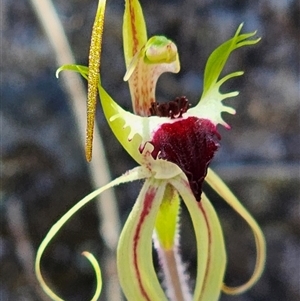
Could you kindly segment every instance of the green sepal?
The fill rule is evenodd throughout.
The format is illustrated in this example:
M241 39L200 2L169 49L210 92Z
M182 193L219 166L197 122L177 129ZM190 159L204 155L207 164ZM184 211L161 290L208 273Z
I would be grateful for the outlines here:
M147 40L147 31L142 9L138 0L125 0L125 8L123 20L123 44L126 67L127 69L132 59L137 52L146 44Z
M37 251L35 262L35 272L39 283L44 291L52 300L57 301L65 301L61 298L49 287L44 278L41 271L41 263L42 257L45 251L49 244L59 231L69 220L73 216L83 207L102 193L108 189L120 184L142 179L149 176L148 172L142 167L136 167L125 174L117 178L86 196L77 203L62 216L51 228L41 243ZM95 258L91 253L87 252L83 252L83 254L91 263L95 273L96 279L96 289L94 295L90 301L94 301L98 300L102 287L102 282L101 271L100 267Z
M165 294L158 280L156 272L153 265L152 254L152 236L156 218L165 191L166 181L156 180L153 178L148 178L145 182L141 191L129 216L126 221L121 234L117 250L117 260L118 272L120 283L127 300L143 301L147 300L156 301L167 301Z
M185 176L182 174L170 180L170 184L174 186L182 198L189 212L193 224L193 228L195 232L197 248L197 273L196 284L193 296L193 301L217 301L219 298L224 278L226 263L227 260L223 235L222 228L218 217L214 209L204 194L200 202L196 201Z
M225 293L233 295L240 294L248 290L258 281L262 274L265 266L266 258L266 244L263 232L255 220L243 205L239 201L224 182L222 181L220 177L209 168L205 181L235 210L246 222L250 226L251 230L254 234L257 254L256 261L253 273L250 278L247 282L239 286L235 287L230 287L224 284L222 289Z

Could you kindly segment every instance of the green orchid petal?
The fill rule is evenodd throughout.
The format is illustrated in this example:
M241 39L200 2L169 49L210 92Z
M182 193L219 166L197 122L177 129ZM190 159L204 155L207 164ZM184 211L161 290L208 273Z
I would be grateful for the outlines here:
M104 113L114 134L127 152L141 165L150 170L156 179L166 179L174 177L182 172L180 168L177 165L162 159L153 159L152 155L153 147L148 141L151 141L151 136L152 134L158 126L169 120L168 118L156 117L157 116L147 117L141 117L126 111L119 106L109 95L102 86L99 86L100 98Z
M211 88L212 89L217 82L222 71L230 55L234 50L247 45L253 45L259 42L260 38L253 40L247 40L252 37L257 33L255 31L251 33L243 34L239 34L243 26L243 22L238 28L233 38L227 41L218 47L210 56L207 63L205 68L204 79L204 86L203 93L202 97L204 98Z
M116 137L128 153L140 164L144 161L144 157L139 150L141 146L148 141L150 138L149 119L141 117L126 111L119 106L110 96L103 87L99 84L98 88L101 102L105 116L112 130ZM61 71L71 71L76 72L80 74L88 81L89 68L85 66L79 65L63 65L57 70L56 74L57 78ZM155 119L160 120L156 116Z
M105 116L115 136L125 149L137 163L146 167L146 169L151 170L152 175L157 179L167 179L176 176L182 172L180 168L177 165L162 159L158 159L154 160L151 154L154 148L147 142L151 140L151 134L156 128L165 122L169 122L169 118L159 117L154 116L150 117L141 117L126 111L119 106L110 96L99 83L99 90L100 98ZM80 65L64 65L57 70L56 75L57 77L61 71L71 71L79 73L86 79L88 79L88 67Z
M128 300L143 301L167 301L165 294L159 282L153 265L152 254L152 236L157 214L163 198L166 185L166 181L156 180L150 177L145 182L136 202L126 222L121 234L117 251L117 261L119 277L122 288L125 295Z
M205 118L209 119L216 124L220 123L229 129L229 125L225 122L221 116L221 112L226 112L231 114L235 114L235 110L232 108L224 105L222 102L226 98L238 96L238 92L236 91L224 94L219 91L221 85L226 81L234 77L240 76L244 73L240 71L232 73L219 80L220 75L230 55L234 50L247 45L253 45L259 42L260 38L253 40L247 40L257 34L255 32L244 34L240 34L243 24L241 24L238 28L233 38L225 42L216 49L210 56L205 67L203 92L200 100L197 106L189 110L187 114L197 116L200 118Z
M186 205L192 220L193 226L195 232L197 247L197 272L196 285L193 296L193 301L217 301L221 291L226 265L226 254L222 229L218 218L214 209L203 192L201 202L196 202L193 194L190 188L188 181L185 176L181 175L173 179L170 180L170 184L174 186L179 193Z
M218 300L220 293L220 287L222 287L225 271L227 261L227 257L221 224L215 210L209 200L204 193L203 193L200 207L207 222L207 226L210 232L210 237L209 258L207 264L205 279L199 297L195 294L194 299L199 301L214 300Z
M106 185L94 191L85 197L81 200L62 216L51 228L46 236L43 240L38 249L35 262L35 270L37 278L42 288L45 292L52 300L59 301L63 301L63 299L56 295L53 291L47 284L42 274L40 264L41 266L41 260L46 248L59 231L73 215L77 212L84 206L99 195L108 189L120 184L137 180L143 179L150 176L145 169L141 167L137 167L129 171L125 174L117 178ZM102 285L101 270L96 260L93 255L88 252L84 252L83 255L89 260L93 267L95 272L96 278L96 282L97 286L94 295L91 300L94 301L98 300L99 296L101 292Z
M140 129L144 128L144 123L147 124L147 121L143 118L136 115L130 113L121 108L110 96L101 85L99 88L100 98L103 110L106 118L115 136L129 154L140 164L141 164L143 158L139 150L140 146L142 142L142 138L141 133L134 130L135 126ZM130 121L130 124L127 123Z
M155 227L155 231L160 247L164 249L165 251L170 250L173 248L176 241L177 229L178 219L180 207L180 201L179 196L176 190L171 185L167 185L159 211L156 220Z
M223 287L223 291L228 294L239 294L244 292L253 286L259 279L264 269L266 257L266 245L264 236L259 226L247 210L243 207L239 201L233 194L224 182L210 169L209 169L205 180L243 219L247 222L251 229L254 235L257 251L257 257L256 262L253 273L250 279L244 284L240 286L236 287L229 287L224 284Z

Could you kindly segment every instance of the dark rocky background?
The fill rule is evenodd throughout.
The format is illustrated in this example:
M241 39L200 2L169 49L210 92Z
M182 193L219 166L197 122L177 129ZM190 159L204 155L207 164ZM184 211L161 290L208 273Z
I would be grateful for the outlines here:
M300 9L298 0L226 1L198 0L141 1L148 24L149 35L162 33L175 41L180 51L182 69L179 75L163 75L159 82L158 99L172 99L176 96L186 95L194 105L201 95L204 66L209 54L220 44L231 36L241 22L245 22L244 31L257 30L262 39L258 45L235 51L225 70L245 70L245 76L230 81L224 89L240 89L240 96L228 102L237 109L237 116L226 116L226 120L232 127L231 132L220 128L222 136L222 146L212 166L224 179L258 221L266 235L268 250L266 269L261 280L246 294L234 297L222 295L221 301L300 301L300 221L299 180L300 143L299 126L299 71ZM74 118L60 80L55 79L56 65L54 55L47 39L39 24L29 1L1 0L1 7L1 150L0 261L0 301L48 300L40 296L32 278L32 266L23 265L30 251L28 244L35 250L50 227L63 213L92 189ZM58 292L67 300L89 300L92 291L94 276L79 254L84 249L92 250L101 261L104 245L97 231L98 219L93 202L73 218L52 244L43 262L44 270ZM121 25L124 1L109 1L106 17L102 73L104 85L114 98L126 108L130 108L128 88L122 80L125 70L122 53ZM229 257L226 282L231 285L237 285L248 278L253 268L254 246L252 235L242 221L208 189L207 190L223 222ZM90 33L97 1L77 0L54 0L78 63L87 64ZM98 120L113 178L135 165L112 136L99 108ZM124 222L142 183L120 186L116 191L121 215ZM186 225L183 243L183 250L192 274L195 258L195 252L190 233ZM183 209L183 224L189 224Z

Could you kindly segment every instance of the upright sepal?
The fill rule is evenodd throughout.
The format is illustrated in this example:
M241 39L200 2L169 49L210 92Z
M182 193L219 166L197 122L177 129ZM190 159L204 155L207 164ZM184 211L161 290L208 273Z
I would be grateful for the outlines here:
M140 51L142 47L146 44L147 40L147 35L146 26L143 14L142 9L138 0L125 0L125 10L123 20L123 44L124 52L126 67L128 67L133 58L136 53Z
M127 71L123 79L129 82L129 86L132 100L133 109L136 114L142 116L150 116L150 111L151 103L155 102L155 91L157 79L164 72L178 72L180 68L179 60L176 46L173 42L162 36L157 36L151 37L148 41L146 26L141 6L137 0L126 0L123 22L123 43L126 67Z

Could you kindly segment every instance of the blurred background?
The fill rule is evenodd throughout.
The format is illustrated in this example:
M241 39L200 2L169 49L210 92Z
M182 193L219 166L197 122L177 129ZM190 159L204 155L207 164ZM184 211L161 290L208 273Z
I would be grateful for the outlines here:
M300 301L300 217L299 186L300 168L299 101L300 5L298 0L229 0L225 1L201 0L141 0L148 27L149 36L162 33L177 44L181 60L181 71L178 75L166 74L159 79L157 98L161 101L173 99L177 96L186 95L192 104L196 104L201 96L204 67L209 54L220 44L231 37L240 23L244 22L244 33L256 30L263 40L257 45L234 51L224 71L245 70L245 76L229 81L223 90L240 90L239 96L226 102L238 110L236 116L225 115L225 119L233 128L229 131L219 127L223 142L211 166L224 180L258 221L266 235L268 254L265 273L257 284L245 294L234 297L222 295L220 301ZM94 189L79 136L79 128L85 128L85 124L78 124L72 109L72 102L61 79L55 77L58 62L48 38L30 1L1 0L1 148L0 255L0 301L49 300L38 287L34 276L32 262L37 248L54 222L73 205ZM109 249L98 230L101 219L96 203L92 202L72 218L50 245L42 261L43 273L50 284L65 300L89 300L93 293L95 279L92 270L80 253L84 250L92 251L101 263L107 261ZM222 220L229 258L226 279L227 285L238 285L248 279L252 272L255 258L255 249L253 235L242 220L207 187L205 188ZM131 109L128 87L122 80L125 70L122 49L122 18L124 2L110 0L107 5L101 72L104 86L117 102L127 109ZM88 52L91 29L98 1L76 0L54 0L53 4L61 21L77 63L87 65ZM116 177L136 165L121 147L111 133L98 105L97 117L111 176ZM125 221L141 187L142 182L123 185L115 190L121 224ZM187 213L183 207L182 218L183 229L182 248L188 271L194 276L196 251ZM109 267L104 274L104 290L110 278ZM101 300L115 300L103 293ZM42 13L47 17L48 11Z

